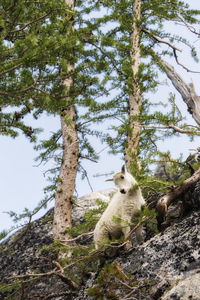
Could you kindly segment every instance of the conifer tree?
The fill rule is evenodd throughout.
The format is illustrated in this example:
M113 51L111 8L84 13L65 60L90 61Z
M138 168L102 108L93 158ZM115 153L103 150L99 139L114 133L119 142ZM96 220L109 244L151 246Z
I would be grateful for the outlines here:
M76 177L78 164L79 152L79 144L77 131L76 126L76 112L75 107L71 100L69 95L66 99L66 104L64 108L63 106L61 117L61 127L63 142L63 151L62 162L58 182L57 192L55 197L54 220L54 236L59 239L64 239L66 234L65 229L72 226L72 203L74 191ZM64 84L66 89L66 94L69 94L70 89L73 84L73 80L72 77L69 77L64 80ZM65 0L67 5L70 9L74 9L74 0ZM69 74L74 70L73 66L69 63L67 67L67 70ZM71 31L74 30L72 22Z
M142 0L137 0L133 2L133 9L132 7L134 21L132 23L132 31L130 37L130 61L132 72L132 88L129 95L129 134L128 134L125 158L128 167L129 167L134 157L139 167L138 150L141 132L141 126L140 122L137 118L140 114L142 103L142 93L140 84L139 79L139 70L141 63L141 51L140 44L141 28L140 24L142 15L141 14L141 10Z
M174 97L170 95L171 110L166 113L153 109L149 93L158 87L158 67L165 71L162 58L173 56L179 64L177 53L182 43L191 49L191 54L197 59L194 47L184 38L165 31L165 22L178 22L184 25L189 24L196 24L199 11L191 10L183 1L173 0L118 0L113 2L109 0L97 1L66 0L54 1L28 1L20 0L13 2L7 1L1 2L0 29L0 42L1 58L0 73L1 77L0 90L0 117L1 133L15 137L20 130L34 142L37 131L23 121L26 114L31 114L37 119L44 111L54 115L58 115L61 119L61 128L58 132L54 132L49 140L44 140L35 148L41 151L38 158L44 162L53 157L59 165L52 171L53 177L53 183L45 190L55 194L55 186L58 185L56 196L55 216L54 220L55 230L55 236L63 239L64 228L71 226L71 204L77 170L80 166L81 159L97 160L97 156L88 139L89 135L96 135L109 144L113 153L124 153L128 167L136 176L148 174L149 170L148 166L150 159L154 160L158 152L156 144L157 140L182 132L186 132L192 135L199 134L198 128L191 128L182 122L182 116L175 103ZM112 128L116 131L116 136L107 135L96 130L90 125L106 119L112 120ZM102 8L109 8L101 17L92 18L91 12ZM29 217L38 210L41 205L33 212L28 212ZM164 134L160 135L160 129L165 129ZM63 155L57 155L61 149ZM42 202L47 203L48 197ZM164 159L169 158L164 154ZM110 92L115 90L114 95ZM117 119L119 123L113 121Z
M95 30L95 24L90 29L90 22L84 16L91 11L80 1L76 1L78 11L74 12L74 1L28 1L20 0L11 4L5 0L1 5L1 60L0 73L1 77L0 92L0 104L1 108L0 117L1 134L16 137L21 131L33 141L35 141L38 130L25 123L25 116L29 114L35 118L39 125L39 117L44 112L61 117L61 130L53 133L50 139L41 141L35 148L40 151L38 160L45 162L53 157L58 166L52 171L52 183L44 191L52 193L42 200L32 213L27 208L22 215L18 216L11 211L11 215L17 220L22 216L27 216L30 221L33 215L46 203L55 196L55 190L57 185L54 225L55 225L55 237L63 238L64 228L71 226L71 207L78 164L82 158L93 160L98 158L88 140L88 136L99 134L90 127L92 121L101 121L100 117L91 118L88 109L96 103L95 98L104 92L104 88L99 85L99 80L96 74L100 72L97 68L98 57L96 48L87 47L87 41L91 41L96 38L92 35L91 30ZM82 111L78 107L83 107ZM61 150L62 155L58 154Z
M71 17L71 11L63 6L63 1L47 1L37 1L2 1L0 5L1 12L0 19L0 45L1 55L0 74L1 78L0 87L0 133L4 135L9 135L16 138L20 130L34 142L37 130L25 123L24 119L26 115L33 113L36 119L44 109L48 112L56 112L58 107L62 105L62 97L59 95L62 94L63 86L61 79L66 73L64 69L60 73L60 67L64 61L63 56L65 46L63 35L68 27L67 19Z
M199 135L199 127L193 128L183 123L183 118L180 111L176 105L174 95L169 95L168 102L172 108L165 113L160 102L160 110L156 110L152 107L159 104L152 101L150 97L150 92L155 92L159 84L159 68L165 72L165 68L162 59L169 57L174 57L176 62L181 65L178 58L178 53L182 46L190 48L192 57L197 61L197 53L195 47L192 45L182 36L177 35L170 31L166 25L168 22L188 27L197 24L200 11L190 9L188 4L182 1L174 0L159 0L148 1L144 0L116 1L103 0L101 5L109 10L106 16L98 19L99 24L107 25L110 29L106 33L102 30L101 54L110 66L109 72L105 72L105 82L111 86L116 88L116 92L110 102L110 108L115 116L121 122L112 128L116 130L116 137L108 136L107 141L110 145L113 153L117 153L124 152L126 161L130 170L134 171L135 175L140 175L137 171L138 167L142 166L141 171L144 174L148 169L150 157L153 161L158 153L157 144L158 140L182 133L187 133L193 135Z

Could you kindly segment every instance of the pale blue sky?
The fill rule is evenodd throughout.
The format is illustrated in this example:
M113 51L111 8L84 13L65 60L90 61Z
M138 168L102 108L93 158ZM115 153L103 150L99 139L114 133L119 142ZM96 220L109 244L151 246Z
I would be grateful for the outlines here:
M32 210L43 197L43 189L46 185L44 174L47 168L46 166L35 167L34 159L37 155L32 146L27 139L21 136L14 140L7 137L0 136L1 149L0 162L1 171L0 174L0 185L1 189L0 196L0 231L11 226L12 223L8 215L3 212L12 210L18 212L22 212L25 206ZM123 162L119 157L109 155L105 149L101 154L101 159L97 164L86 161L84 165L88 172L89 178L94 191L108 188L114 185L110 182L105 182L105 177L93 177L98 173L108 173L112 171L116 171L120 169ZM182 152L185 158L189 153L189 149L199 147L199 137L192 143L184 136L180 137L182 138L169 140L167 143L161 143L162 150L170 150L173 156L177 156ZM60 126L60 122L58 118L44 116L40 119L38 127L44 127L47 133L54 130ZM179 66L175 68L181 75L187 83L193 80L198 95L200 95L200 74L194 74L183 71ZM91 189L86 181L81 181L79 176L77 182L77 189L79 196L90 193ZM184 50L180 58L189 68L193 68L200 71L200 64L195 65L189 57L189 53L185 55ZM157 94L151 95L156 99L161 100L165 98L168 90L170 90L171 85L169 82L169 87L162 86ZM183 112L184 110L188 117L187 109L180 96L177 93L177 103ZM200 9L200 1L194 0L188 0L192 8ZM200 57L200 38L196 37L193 40L199 51ZM104 149L105 145L101 145L98 141L98 152ZM186 33L186 38L189 38L190 34ZM191 117L189 123L193 122ZM175 62L171 61L172 65ZM180 31L185 30L181 28Z

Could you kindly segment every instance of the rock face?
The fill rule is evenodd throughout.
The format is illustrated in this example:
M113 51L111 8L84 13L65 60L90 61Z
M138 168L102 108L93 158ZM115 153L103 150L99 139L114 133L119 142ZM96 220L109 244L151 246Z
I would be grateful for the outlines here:
M191 299L199 299L200 295L200 273L192 274L192 272L188 272L186 275L187 277L183 279L179 279L181 280L173 287L168 291L166 293L162 298L162 300L173 299L186 299L184 300Z
M195 212L181 222L168 228L164 232L157 235L142 245L130 251L128 255L124 256L118 260L123 269L134 276L138 281L143 281L147 278L155 282L149 290L150 296L146 295L147 299L200 299L198 291L200 286L198 281L200 269L200 212ZM180 287L183 281L188 282L191 280L191 285L186 285L184 291L183 289L180 295ZM195 289L190 289L192 284ZM163 296L167 288L168 292ZM170 293L172 287L173 292Z
M15 233L0 245L0 299L8 299L15 300L22 299L26 300L31 299L48 299L47 295L54 299L70 299L74 293L74 291L68 291L68 285L65 281L65 278L52 276L39 276L30 281L29 275L24 278L19 276L26 274L30 274L35 273L39 274L51 272L51 271L56 269L55 261L57 256L56 251L46 251L44 247L53 243L52 227L53 215L53 209L51 209L45 216L34 222L29 226ZM97 207L96 199L107 202L110 200L110 196L115 192L115 188L89 194L78 199L73 210L73 219L76 224L82 221L85 211ZM5 287L3 282L10 282L10 277L13 277L11 286ZM21 278L26 282L22 284L18 282ZM55 293L59 297L54 297ZM11 294L9 299L8 292Z
M106 263L115 263L116 270L113 272L110 283L108 273L104 273L105 279L96 294L96 299L127 299L155 300L159 299L164 300L184 300L189 299L196 300L200 300L200 210L192 212L179 222L174 224L141 245L134 248L128 251L122 250L117 258L107 259ZM79 289L73 289L65 276L56 276L59 267L56 263L57 252L53 251L46 251L44 246L49 245L53 242L52 235L52 219L53 209L42 218L34 222L28 230L26 228L16 233L1 244L0 253L0 299L24 300L51 299L62 300L95 299L88 296L87 288L100 285L98 277L101 271L102 266L99 266L99 273L88 274L88 280L81 285ZM79 199L74 209L74 219L77 223L82 222L84 211L96 206L96 199L108 201L110 196L114 191L113 189L97 193L90 194ZM114 294L110 293L110 297L106 292L112 287ZM24 274L27 274L22 283L19 281ZM38 274L34 277L28 277L32 273ZM117 271L121 273L120 277L116 278ZM11 284L6 287L5 283Z

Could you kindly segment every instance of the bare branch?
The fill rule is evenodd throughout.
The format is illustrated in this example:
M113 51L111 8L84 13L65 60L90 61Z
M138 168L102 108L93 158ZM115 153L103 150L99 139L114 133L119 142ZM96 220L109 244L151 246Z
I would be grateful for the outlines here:
M18 279L33 278L37 278L46 277L54 275L56 275L62 279L62 280L66 282L72 287L76 289L78 288L78 285L70 278L64 275L63 274L64 271L60 265L60 264L54 261L53 263L59 268L59 271L56 270L58 269L54 269L48 272L44 273L29 273L7 277L4 279L7 281Z
M195 73L200 73L200 71L195 71L188 68L186 66L179 62L178 57L176 51L182 52L182 50L178 48L171 43L167 41L163 40L146 29L144 28L142 28L142 31L146 33L150 36L156 41L160 43L162 43L168 45L173 51L174 56L177 63L179 65L188 72Z
M168 129L172 129L177 132L184 134L187 134L200 136L200 131L195 131L187 129L184 129L175 125L171 124L164 126L149 126L144 128L153 129L157 129L161 130Z
M167 213L168 207L171 203L174 200L187 191L191 185L196 183L196 182L200 180L200 167L191 177L185 180L183 184L175 187L173 191L165 195L158 200L157 205L157 210L159 214L163 219Z
M182 52L182 50L178 48L171 43L167 41L160 38L149 31L147 29L143 28L142 27L142 31L146 33L150 36L155 40L160 43L163 43L167 45L175 51L179 51Z
M89 186L92 192L94 191L90 182L90 180L88 176L88 174L84 167L81 165L79 165L80 167L83 171L83 173L87 180Z
M65 292L52 293L48 295L44 298L42 299L44 300L53 299L51 298L56 298L56 300L59 296L60 297L73 294L77 292L71 291L63 291Z
M171 81L174 86L181 95L188 108L188 110L192 115L197 124L200 125L200 97L196 94L193 83L187 84L185 82L181 77L175 70L174 67L165 61L161 60L160 63L161 68L165 67L164 68L164 72L168 75L167 76Z
M81 238L85 236L88 236L93 235L94 231L90 232L89 232L81 234L78 236L72 239L66 240L68 241L64 240L61 240L61 242L73 242L80 239Z
M188 68L186 66L179 62L178 57L176 53L175 49L173 49L174 56L177 63L179 65L188 72L193 73L198 73L199 75L200 71L195 71Z
M130 238L137 229L145 222L150 219L150 217L146 217L144 216L141 221L142 222L140 222L130 231L125 240L126 241L130 239Z
M197 35L198 35L199 38L200 36L200 32L196 32L198 31L192 26L187 23L184 19L179 16L179 18L181 22L182 23L186 26L189 31Z

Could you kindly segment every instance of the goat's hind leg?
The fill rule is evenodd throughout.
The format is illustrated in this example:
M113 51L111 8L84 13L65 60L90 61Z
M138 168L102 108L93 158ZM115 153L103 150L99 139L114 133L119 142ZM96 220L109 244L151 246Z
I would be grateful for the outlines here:
M142 244L144 241L143 230L143 226L141 225L136 229L135 233L136 235L136 239L138 244Z
M122 233L123 231L125 242L127 240L127 243L126 242L125 249L128 250L131 248L132 248L132 244L131 240L128 240L126 239L128 238L129 233L131 229L129 226L126 226L122 228Z

